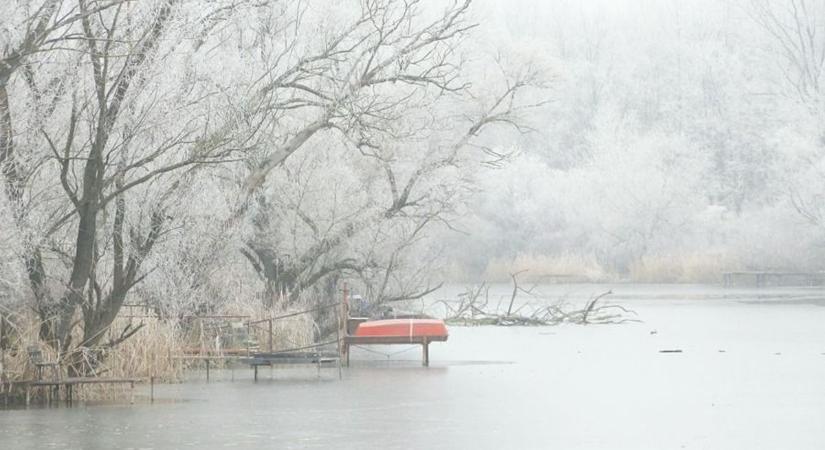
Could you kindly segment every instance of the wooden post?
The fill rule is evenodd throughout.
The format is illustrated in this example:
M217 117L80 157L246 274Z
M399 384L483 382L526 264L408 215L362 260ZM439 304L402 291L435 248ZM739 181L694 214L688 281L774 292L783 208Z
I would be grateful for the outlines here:
M257 382L258 380L258 365L256 364L253 365L254 373L254 381Z
M205 360L206 366L206 381L209 382L210 378L210 360L208 356L207 355Z
M130 382L130 404L134 404L134 388L135 384L134 382Z
M200 318L196 319L198 320L199 331L199 335L200 353L204 354L206 349L206 345L204 339L205 339L204 335L203 318L198 317Z
M5 380L5 321L4 316L0 313L0 384Z
M250 357L251 353L251 348L250 350L251 342L251 338L252 334L251 329L251 325L247 320L246 325L247 329L246 336L246 351L247 357Z
M349 367L349 347L346 341L348 333L347 326L348 328L349 310L348 298L349 292L348 287L346 283L343 284L343 292L341 306L339 316L338 343L339 343L339 365L341 359L346 359L346 366Z
M269 353L273 353L273 321L270 317L270 319L268 319L268 343Z
M154 382L155 378L154 376L150 376L150 402L153 403L154 399Z
M429 342L427 338L425 337L422 342L423 358L423 366L428 367L429 365L429 355L428 348Z
M336 329L336 339L338 346L338 370L339 380L343 379L342 378L342 352L343 344L342 342L343 338L341 332L341 315L339 309L339 313L335 316L337 316L339 321L338 326Z

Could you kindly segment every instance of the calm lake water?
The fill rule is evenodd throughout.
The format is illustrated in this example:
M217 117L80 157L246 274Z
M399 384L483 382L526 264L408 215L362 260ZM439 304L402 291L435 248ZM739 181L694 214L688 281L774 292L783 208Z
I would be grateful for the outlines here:
M260 381L253 383L250 369L214 372L209 384L196 372L188 383L156 387L156 403L145 402L148 387L139 387L136 405L105 403L0 411L0 449L80 448L89 449L134 448L415 448L704 449L825 449L825 296L821 289L728 290L691 286L546 286L537 302L554 301L563 296L575 305L611 287L615 293L610 300L636 310L643 323L595 326L568 325L536 328L452 327L449 342L431 344L431 368L420 368L420 349L399 347L373 348L383 352L403 352L390 356L355 349L352 366L339 381L337 369L262 369ZM508 286L497 286L492 295L508 297Z

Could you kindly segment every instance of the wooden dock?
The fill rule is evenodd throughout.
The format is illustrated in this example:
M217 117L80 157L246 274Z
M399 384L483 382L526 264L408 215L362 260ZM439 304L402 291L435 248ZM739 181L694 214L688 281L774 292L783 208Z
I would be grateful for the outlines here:
M825 272L792 272L770 271L739 271L735 272L726 272L722 274L723 282L724 287L755 287L778 286L820 286L825 285Z
M338 352L276 352L274 353L256 353L248 357L239 359L240 362L250 365L253 368L254 374L253 378L256 382L258 378L258 368L261 366L267 366L272 367L282 365L315 365L320 369L321 366L326 364L339 363L340 360Z
M32 390L38 388L49 388L49 395L52 389L59 391L60 387L65 387L65 399L67 404L71 404L73 400L73 391L75 386L90 384L130 384L130 403L134 403L134 385L142 380L138 378L122 378L100 377L71 377L51 380L39 380L21 381L15 382L15 384L24 385L26 394L26 405L30 405Z
M349 347L353 345L390 345L409 344L422 346L422 365L426 367L429 366L429 344L432 342L442 342L447 341L447 336L354 336L348 335L344 337L342 347L342 355L345 359L347 368L349 367L350 357Z

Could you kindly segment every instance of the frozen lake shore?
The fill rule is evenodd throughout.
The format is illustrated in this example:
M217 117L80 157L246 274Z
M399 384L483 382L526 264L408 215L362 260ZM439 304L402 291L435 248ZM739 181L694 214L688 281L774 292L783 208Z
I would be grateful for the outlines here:
M825 444L825 312L816 289L773 289L733 291L693 287L615 286L612 300L635 309L643 323L595 326L519 327L452 327L448 343L431 345L431 368L420 368L418 347L391 356L355 349L353 365L339 382L336 369L323 369L319 378L314 368L262 371L263 379L254 385L248 368L223 372L209 385L200 380L157 388L158 403L127 405L105 403L56 408L0 411L0 439L3 448L254 448L553 448L576 449L821 449ZM580 287L570 298L585 298L603 286ZM373 350L395 352L404 348L392 347Z

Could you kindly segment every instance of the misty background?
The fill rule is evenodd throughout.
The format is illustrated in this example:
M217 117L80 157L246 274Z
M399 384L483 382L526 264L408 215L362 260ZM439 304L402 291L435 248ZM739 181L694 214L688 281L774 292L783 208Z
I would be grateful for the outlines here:
M0 398L0 441L11 447L156 448L188 446L371 448L824 448L825 307L825 0L0 0ZM66 401L76 383L81 408L58 407L63 383ZM115 399L143 379L135 406Z
M822 72L825 49L822 2L718 1L660 1L628 2L604 1L551 1L482 2L483 17L501 46L539 59L553 71L548 106L531 121L533 131L522 136L509 163L479 177L481 193L473 198L460 227L466 235L443 235L457 274L469 278L507 279L507 272L528 268L532 274L566 274L588 279L627 279L643 282L716 282L725 270L822 270L822 200L823 185Z
M823 267L823 63L825 56L824 3L819 1L611 1L345 2L332 6L306 2L113 2L93 21L80 21L85 2L21 1L9 3L1 29L5 190L0 202L0 287L7 302L33 304L42 317L70 316L86 301L109 323L124 302L151 304L162 310L210 310L238 297L287 306L303 297L330 297L344 281L374 304L424 297L450 282L506 281L515 272L536 280L716 283L725 270L820 271ZM38 16L53 26L38 36ZM98 40L110 44L94 49L83 43Z

